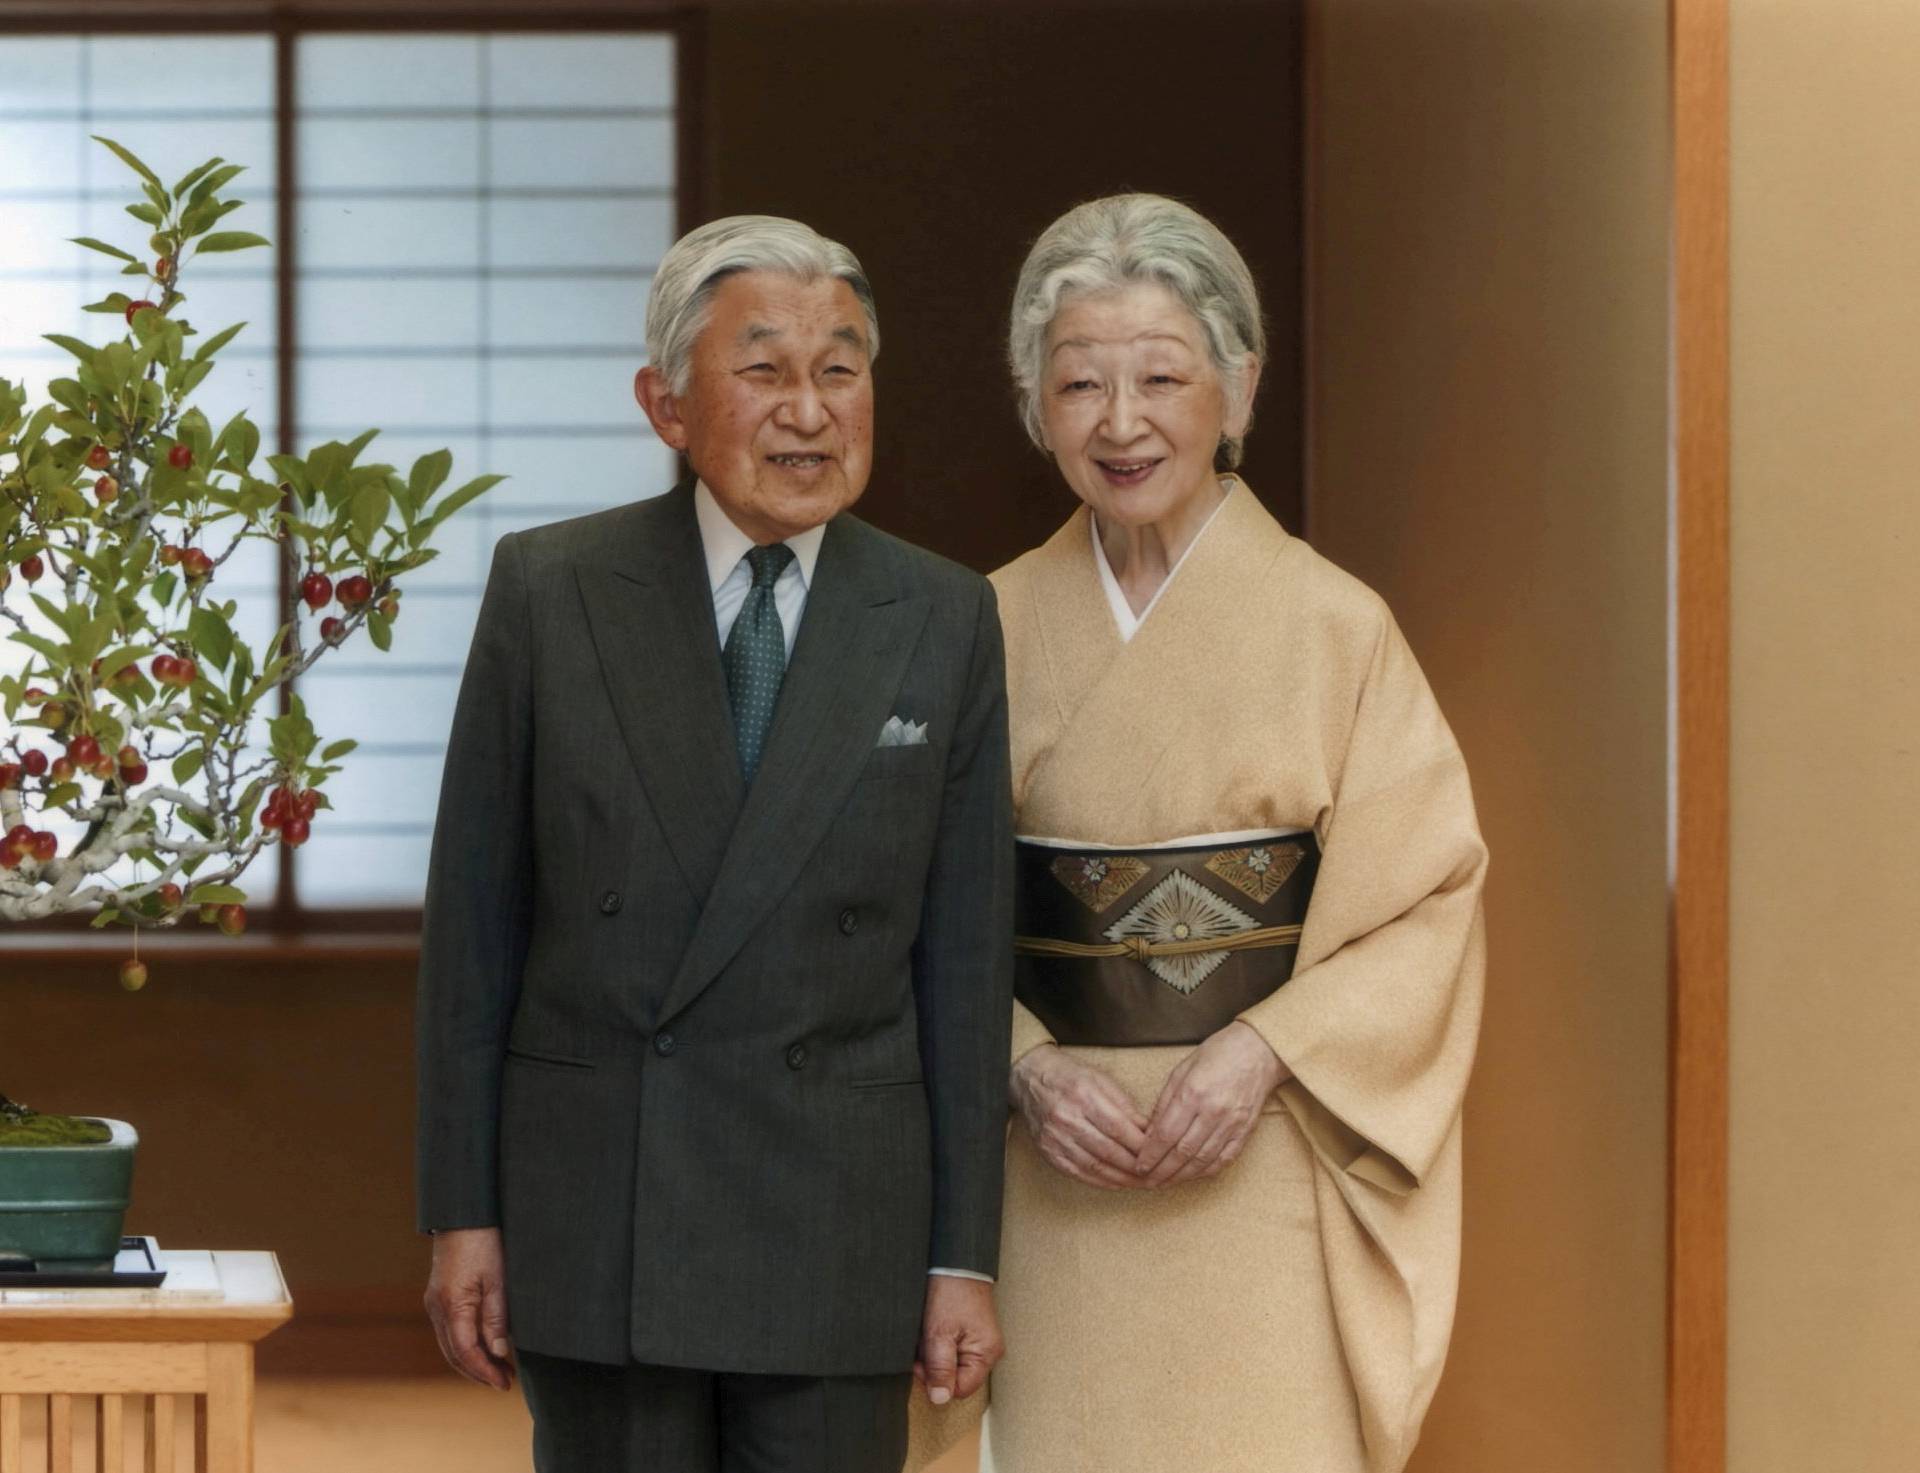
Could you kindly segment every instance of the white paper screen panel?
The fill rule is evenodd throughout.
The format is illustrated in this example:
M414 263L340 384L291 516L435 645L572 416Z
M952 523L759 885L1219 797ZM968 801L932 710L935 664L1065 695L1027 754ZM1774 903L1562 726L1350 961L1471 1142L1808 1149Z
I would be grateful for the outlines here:
M300 231L298 437L302 445L381 426L369 455L400 464L443 445L455 453L455 482L488 471L512 477L459 518L436 565L407 587L391 653L344 649L306 682L308 707L321 731L362 742L295 869L303 904L314 908L412 906L421 900L448 724L493 545L505 532L603 508L666 489L674 459L652 436L631 395L632 372L644 361L642 319L651 270L673 237L675 185L674 39L659 34L303 36L296 56Z

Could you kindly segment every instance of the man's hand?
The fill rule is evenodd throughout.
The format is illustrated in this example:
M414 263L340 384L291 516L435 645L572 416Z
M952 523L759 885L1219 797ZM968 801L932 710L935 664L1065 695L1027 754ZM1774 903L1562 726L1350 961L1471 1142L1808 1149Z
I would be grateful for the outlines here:
M1145 1143L1134 1168L1140 1185L1161 1187L1215 1175L1238 1156L1258 1122L1263 1105L1274 1088L1292 1076L1254 1027L1237 1019L1199 1044L1168 1076L1155 1106Z
M432 1266L424 1303L444 1357L453 1368L474 1381L503 1391L511 1388L514 1372L504 1287L504 1252L498 1228L446 1230L434 1236Z
M931 1274L928 1278L919 1354L913 1372L934 1405L944 1405L956 1397L963 1399L978 1391L1004 1351L993 1298L993 1285L984 1281L950 1275Z
M1147 1139L1147 1122L1119 1084L1103 1071L1078 1060L1051 1043L1031 1049L1016 1062L1010 1077L1010 1095L1041 1155L1059 1171L1085 1184L1108 1189L1133 1188L1144 1184L1135 1171L1136 1160Z

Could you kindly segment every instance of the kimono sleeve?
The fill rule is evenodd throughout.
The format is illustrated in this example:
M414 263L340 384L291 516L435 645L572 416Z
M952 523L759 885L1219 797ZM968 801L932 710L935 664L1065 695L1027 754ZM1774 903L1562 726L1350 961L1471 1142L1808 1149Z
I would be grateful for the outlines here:
M1484 973L1482 892L1487 862L1463 757L1405 640L1383 607L1379 632L1362 684L1345 752L1330 754L1338 773L1331 810L1320 826L1323 853L1293 976L1286 985L1242 1014L1293 1073L1280 1090L1317 1152L1332 1166L1398 1195L1416 1189L1441 1151L1460 1109L1478 1032Z

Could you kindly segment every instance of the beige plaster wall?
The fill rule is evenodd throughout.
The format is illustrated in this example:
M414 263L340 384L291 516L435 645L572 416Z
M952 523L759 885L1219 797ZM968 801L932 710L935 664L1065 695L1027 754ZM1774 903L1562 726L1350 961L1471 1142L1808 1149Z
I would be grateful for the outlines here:
M1468 1192L1462 1302L1450 1365L1413 1466L1420 1473L1653 1473L1662 1458L1665 1212L1664 584L1667 147L1665 5L1657 1L1323 0L1308 55L1319 95L1309 343L1312 541L1382 591L1397 612L1465 746L1491 848L1489 1002L1482 1052L1467 1109Z
M1920 7L1899 0L1735 0L1733 7L1733 750L1730 1470L1904 1473L1920 1460L1920 794L1920 63Z

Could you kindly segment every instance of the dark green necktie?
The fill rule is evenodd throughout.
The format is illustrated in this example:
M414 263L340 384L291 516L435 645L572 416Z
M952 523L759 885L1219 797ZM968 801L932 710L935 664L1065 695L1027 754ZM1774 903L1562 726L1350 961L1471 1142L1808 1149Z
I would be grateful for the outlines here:
M785 637L774 595L774 584L795 555L785 543L751 548L746 555L752 574L752 585L727 637L723 656L739 757L747 785L754 781L787 663Z

